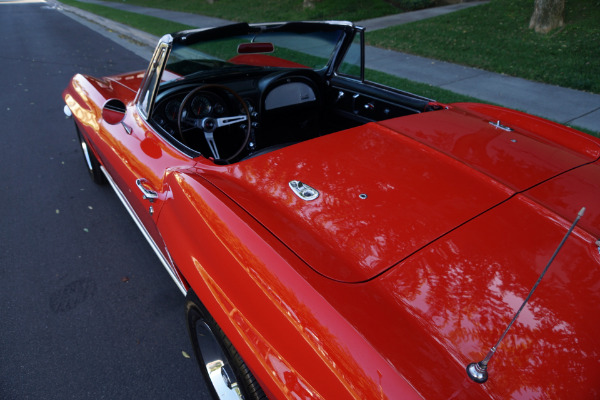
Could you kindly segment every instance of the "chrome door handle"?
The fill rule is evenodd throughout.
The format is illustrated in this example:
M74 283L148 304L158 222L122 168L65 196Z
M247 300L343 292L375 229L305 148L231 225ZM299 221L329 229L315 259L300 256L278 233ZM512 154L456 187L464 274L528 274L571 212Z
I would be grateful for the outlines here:
M143 198L148 200L151 202L158 198L158 193L155 191L147 189L143 184L147 181L145 178L141 178L136 180L136 184L137 186L143 194Z

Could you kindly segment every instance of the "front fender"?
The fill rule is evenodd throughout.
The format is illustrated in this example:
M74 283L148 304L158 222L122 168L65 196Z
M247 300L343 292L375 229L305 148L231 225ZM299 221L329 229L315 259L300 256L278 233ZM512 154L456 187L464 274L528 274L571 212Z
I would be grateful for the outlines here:
M119 77L115 79L109 78L100 79L85 75L80 74L75 74L61 95L76 121L87 130L92 130L97 132L102 118L102 109L108 100L113 99L118 99L127 104L131 103L136 93L131 89L119 83Z

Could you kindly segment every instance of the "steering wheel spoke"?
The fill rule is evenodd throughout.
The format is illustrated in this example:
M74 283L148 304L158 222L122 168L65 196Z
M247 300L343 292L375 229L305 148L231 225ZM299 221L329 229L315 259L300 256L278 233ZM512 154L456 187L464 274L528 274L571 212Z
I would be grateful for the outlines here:
M221 118L216 119L217 125L217 127L221 127L239 123L243 122L248 120L248 117L245 115L240 115L236 116L233 116Z
M215 159L220 159L220 156L214 138L214 132L209 132L205 131L204 134L205 138L207 141L211 151L212 152Z
M181 119L181 131L184 132L191 131L189 130L199 129L198 122L196 119L186 118Z
M197 127L197 119L187 117L187 116L183 117L182 116L181 122L186 125L190 127Z

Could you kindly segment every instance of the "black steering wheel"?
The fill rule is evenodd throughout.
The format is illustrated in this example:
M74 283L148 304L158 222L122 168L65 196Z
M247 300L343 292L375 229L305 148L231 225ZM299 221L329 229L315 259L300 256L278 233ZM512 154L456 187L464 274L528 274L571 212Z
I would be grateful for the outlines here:
M251 133L251 120L249 111L245 101L233 90L223 85L215 84L210 84L198 87L191 91L183 100L179 108L177 120L178 133L184 144L188 145L186 137L183 133L193 129L202 131L207 142L215 162L229 162L237 157L243 151L247 144ZM229 93L240 104L239 108L233 106L233 110L239 110L244 113L236 116L235 113L225 111L225 114L234 114L225 116L213 117L209 111L206 115L194 116L192 112L187 112L189 103L201 92L205 92L210 95L214 96L214 91L219 91ZM243 123L245 121L244 136L241 144L233 154L222 159L218 149L214 137L214 132L221 128ZM225 94L225 98L230 97Z

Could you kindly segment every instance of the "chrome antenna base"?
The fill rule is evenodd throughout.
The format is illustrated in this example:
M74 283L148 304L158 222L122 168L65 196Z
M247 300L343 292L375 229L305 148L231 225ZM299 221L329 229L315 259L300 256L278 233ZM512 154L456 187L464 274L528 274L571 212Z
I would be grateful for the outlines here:
M467 374L474 382L479 383L484 383L488 380L487 363L481 361L477 363L471 363L467 366L466 370Z

